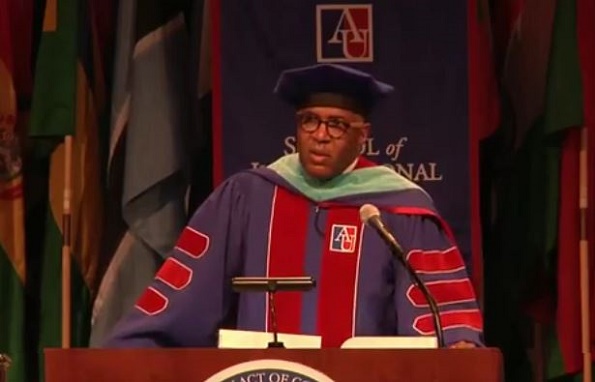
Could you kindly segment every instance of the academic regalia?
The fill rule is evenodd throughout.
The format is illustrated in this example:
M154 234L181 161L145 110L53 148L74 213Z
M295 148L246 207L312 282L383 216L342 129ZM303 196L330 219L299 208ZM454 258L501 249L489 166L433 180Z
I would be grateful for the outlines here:
M359 220L359 206L370 202L379 207L383 219L399 241L413 267L425 281L439 304L446 345L465 340L481 345L482 319L461 255L446 226L434 209L430 198L421 188L384 166L375 166L361 157L355 169L322 185L306 177L295 154L281 158L267 168L245 171L231 177L220 186L197 211L179 239L172 255L158 272L153 283L139 300L134 309L116 328L104 346L109 347L181 346L186 347L217 346L217 330L222 327L261 331L270 331L266 293L233 293L230 279L235 276L312 276L318 283L310 292L281 292L276 295L278 331L288 333L320 334L324 347L338 347L350 336L399 335L424 335L433 333L433 322L423 296L377 234Z
M271 331L267 296L263 293L236 293L232 291L231 279L236 276L313 276L317 286L309 292L278 292L274 298L279 332L322 335L322 347L338 347L351 336L408 335L428 335L434 333L432 317L422 294L376 232L360 222L359 207L370 202L381 210L381 217L399 241L409 262L425 282L439 305L446 346L463 340L482 345L482 318L462 257L446 224L435 209L429 195L417 185L387 167L378 166L362 157L355 164L355 168L326 181L314 180L305 172L296 153L282 157L265 168L247 170L231 176L217 188L195 213L181 235L173 251L133 309L116 327L105 343L105 347L143 347L160 346L205 347L216 346L219 327L258 331ZM310 106L331 106L345 108L367 116L377 102L393 91L392 86L378 81L366 73L340 65L324 64L282 72L274 91L277 95L298 109Z

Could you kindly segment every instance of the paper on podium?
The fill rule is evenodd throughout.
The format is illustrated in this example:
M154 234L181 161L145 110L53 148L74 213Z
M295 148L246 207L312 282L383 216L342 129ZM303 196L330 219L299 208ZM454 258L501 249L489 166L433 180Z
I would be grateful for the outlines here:
M263 349L268 347L269 342L273 342L273 333L268 332L248 331L224 329L219 329L218 347L232 349ZM283 342L285 348L300 349L321 349L321 337L314 335L293 334L283 333L278 333L277 337L279 342Z
M433 336L409 336L387 337L386 336L370 337L360 336L362 337L353 337L348 339L342 344L341 348L348 349L433 349L438 348L438 344L437 337Z

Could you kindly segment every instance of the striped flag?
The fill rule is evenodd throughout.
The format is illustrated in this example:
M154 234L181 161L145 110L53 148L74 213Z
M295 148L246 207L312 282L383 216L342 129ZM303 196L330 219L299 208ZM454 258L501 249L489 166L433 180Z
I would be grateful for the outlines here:
M25 381L26 365L24 343L24 314L25 310L24 289L26 278L26 268L24 226L24 211L21 152L16 128L17 116L17 106L11 36L11 20L8 0L0 0L0 352L9 354L13 361L8 377L9 382Z
M98 346L120 317L131 308L172 248L186 221L185 197L188 189L187 172L187 149L184 138L189 119L188 54L189 45L185 9L187 1L146 0L137 6L137 1L120 2L116 42L115 65L108 175L108 198L107 235L102 264L107 267L93 309L93 326L91 336L91 346Z

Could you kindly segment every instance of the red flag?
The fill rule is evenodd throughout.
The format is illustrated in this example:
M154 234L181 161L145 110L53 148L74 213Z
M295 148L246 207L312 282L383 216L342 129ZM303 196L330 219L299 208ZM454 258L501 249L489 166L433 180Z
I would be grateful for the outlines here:
M477 138L482 139L492 134L498 126L500 115L499 93L495 73L493 59L491 25L489 13L489 7L486 0L468 0L468 26L469 30L468 37L469 61L469 89L470 127L477 132Z
M526 0L500 0L493 3L493 15L492 19L494 51L496 73L500 73L504 64L511 38L515 34L515 29L519 29L522 12Z
M471 218L472 261L473 267L471 271L474 287L481 300L483 293L483 263L481 235L479 184L479 146L480 140L492 134L498 126L500 114L499 96L492 57L491 26L487 1L483 0L468 0L467 5L468 41L468 73L469 107L470 151L470 175L475 186L471 192L471 211L473 211Z
M26 99L30 99L32 90L32 75L31 54L33 22L33 0L19 0L17 1L8 1L10 20L11 36L11 43L14 63L13 70L15 88L19 98L25 97Z

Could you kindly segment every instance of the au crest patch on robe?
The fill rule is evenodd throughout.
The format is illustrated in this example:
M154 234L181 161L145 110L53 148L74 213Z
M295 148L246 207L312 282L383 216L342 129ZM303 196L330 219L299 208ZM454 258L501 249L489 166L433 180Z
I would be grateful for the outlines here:
M330 250L334 252L347 253L354 253L356 248L358 226L333 224L331 228L331 239L329 245Z

